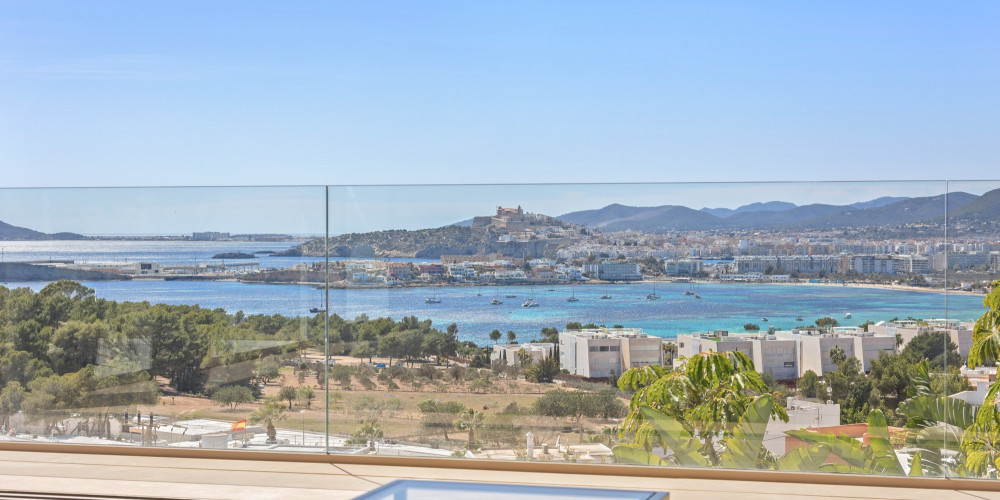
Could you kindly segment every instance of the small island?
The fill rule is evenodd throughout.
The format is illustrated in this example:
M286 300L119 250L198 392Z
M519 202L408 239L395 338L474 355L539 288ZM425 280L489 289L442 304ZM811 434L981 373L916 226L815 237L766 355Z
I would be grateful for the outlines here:
M253 259L257 257L255 255L241 252L225 252L217 254L212 257L214 259Z

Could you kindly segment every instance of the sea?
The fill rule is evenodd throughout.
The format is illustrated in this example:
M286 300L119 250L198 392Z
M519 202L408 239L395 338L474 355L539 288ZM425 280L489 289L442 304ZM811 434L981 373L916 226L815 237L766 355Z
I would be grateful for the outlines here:
M521 342L539 338L542 327L563 328L568 321L641 328L650 335L671 338L678 334L716 330L741 331L746 323L758 324L763 331L772 326L780 330L813 323L815 319L829 315L844 325L909 317L972 320L983 313L983 297L961 294L808 284L686 283L632 283L608 285L506 286L448 286L330 290L330 311L346 319L413 316L430 320L441 329L454 322L459 328L458 338L486 345L490 330L514 331ZM310 309L324 306L325 292L310 285L280 284L254 284L229 281L130 281L82 282L107 300L192 305L248 314L311 315ZM4 261L72 260L81 261L153 261L165 265L194 264L212 261L211 256L223 252L281 251L294 243L121 241L76 241L72 242L0 242ZM309 257L272 257L260 254L261 267L287 267L297 263L323 260ZM7 288L26 287L40 291L45 282L0 282ZM530 297L540 306L528 308L521 306ZM660 297L656 300L646 299L652 292ZM426 303L428 298L438 299L440 303ZM503 303L490 305L495 297Z

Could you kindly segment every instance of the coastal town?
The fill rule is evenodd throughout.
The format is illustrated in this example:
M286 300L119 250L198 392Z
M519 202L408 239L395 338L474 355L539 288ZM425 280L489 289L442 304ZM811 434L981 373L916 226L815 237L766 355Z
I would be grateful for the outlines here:
M338 289L346 287L452 285L510 285L626 282L651 280L777 283L792 282L847 282L984 291L989 282L1000 274L1000 242L993 233L972 233L946 238L928 227L894 232L911 234L880 238L868 231L828 230L710 230L651 233L635 230L605 232L516 208L498 207L493 215L473 217L467 227L489 236L489 245L479 245L486 251L449 254L455 242L438 242L436 255L392 248L393 241L383 241L378 249L368 245L335 248L341 254L328 264L317 258L283 267L275 267L268 262L268 256L285 254L319 257L314 251L242 253L232 252L214 255L210 261L180 265L135 261L100 262L46 261L25 263L75 271L101 273L107 279L234 279L255 282L293 282L323 284L328 281L322 270L329 269L329 285ZM192 241L232 241L228 233L206 232L192 234ZM295 247L309 249L308 242Z

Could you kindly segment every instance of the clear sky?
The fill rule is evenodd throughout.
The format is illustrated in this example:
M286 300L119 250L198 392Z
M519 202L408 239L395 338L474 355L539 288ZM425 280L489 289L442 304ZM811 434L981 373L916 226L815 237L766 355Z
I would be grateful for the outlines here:
M998 178L1000 131L1000 3L993 1L935 2L673 2L497 1L247 2L23 1L0 0L0 186L130 186L740 181ZM553 213L607 205L567 202L553 208L515 199L509 190L469 199L476 207L519 202L531 210ZM398 204L377 215L372 204L363 219L415 219L422 210L399 210ZM735 206L751 200L715 192L688 206ZM670 200L654 196L612 200L627 204L667 204ZM445 223L456 209L399 226ZM172 201L151 190L143 201L165 206Z

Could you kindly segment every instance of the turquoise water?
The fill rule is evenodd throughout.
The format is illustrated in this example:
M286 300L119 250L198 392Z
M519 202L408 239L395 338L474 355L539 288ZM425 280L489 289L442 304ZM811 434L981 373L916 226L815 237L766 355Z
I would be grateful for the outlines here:
M440 328L454 322L459 326L459 338L486 344L491 329L514 330L522 342L539 337L541 327L561 327L572 321L642 328L654 336L673 337L681 333L722 329L741 332L745 323L756 323L765 331L770 325L782 330L813 322L816 318L829 315L846 325L857 325L867 320L878 321L898 317L975 319L983 312L982 297L952 294L936 293L814 285L723 284L657 284L658 301L645 300L653 285L635 284L540 287L454 287L330 290L331 312L349 319L365 313L370 317L388 316L395 319L411 315L431 319ZM307 315L310 308L322 306L323 292L309 286L252 284L234 282L124 281L120 282L85 282L99 297L117 301L145 301L170 304L196 304L208 308L222 308L230 312ZM27 286L38 291L46 283L8 283L7 287ZM520 305L532 294L541 307L524 308ZM503 304L495 307L488 302L499 292ZM682 294L689 288L702 296L701 300ZM425 304L425 299L433 295L442 301L438 304ZM573 292L580 301L565 302ZM603 294L613 295L611 300L601 300ZM842 319L847 312L853 313L851 320ZM504 298L505 294L516 294L517 298Z

